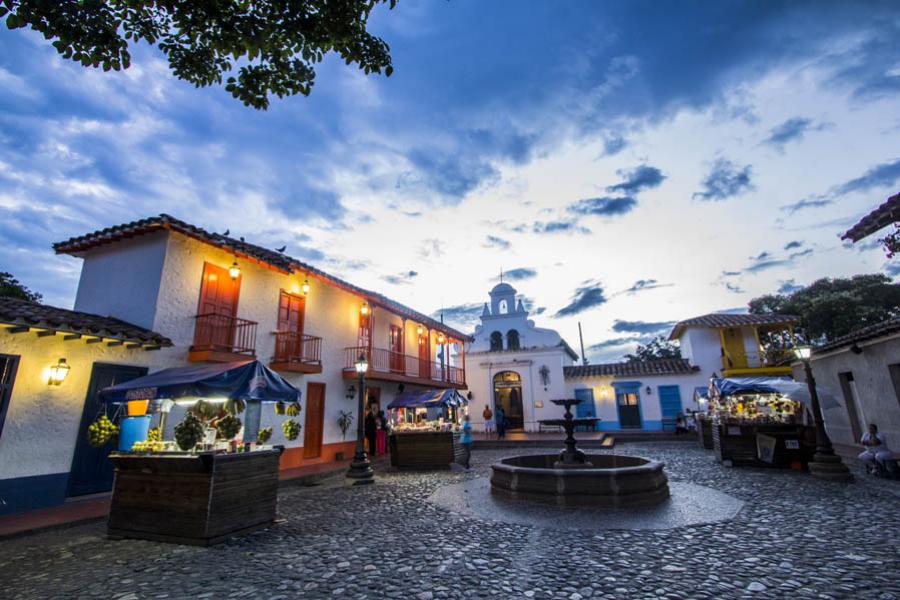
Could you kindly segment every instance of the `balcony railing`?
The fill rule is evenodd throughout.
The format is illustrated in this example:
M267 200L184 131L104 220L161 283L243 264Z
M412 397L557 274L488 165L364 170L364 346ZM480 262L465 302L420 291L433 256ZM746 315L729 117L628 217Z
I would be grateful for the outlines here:
M273 362L317 366L321 366L321 358L322 338L293 331L274 332L276 337L275 352Z
M369 362L369 376L382 374L456 385L465 386L465 371L459 367L444 365L438 362L379 348L370 349L363 347L347 347L345 351L345 358L344 369L352 370L361 353L365 352L367 358Z
M196 316L194 342L191 348L192 351L202 351L225 352L250 356L254 356L257 333L257 322L242 319L222 314L209 313Z
M723 369L765 368L788 366L794 358L794 352L793 348L771 348L761 353L754 351L733 352L723 351Z

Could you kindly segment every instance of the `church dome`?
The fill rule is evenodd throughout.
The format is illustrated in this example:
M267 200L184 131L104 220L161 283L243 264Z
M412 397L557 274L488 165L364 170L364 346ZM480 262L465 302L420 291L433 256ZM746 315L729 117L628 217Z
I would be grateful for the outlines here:
M515 294L516 290L509 284L504 282L498 284L492 289L490 293L491 295L502 294Z

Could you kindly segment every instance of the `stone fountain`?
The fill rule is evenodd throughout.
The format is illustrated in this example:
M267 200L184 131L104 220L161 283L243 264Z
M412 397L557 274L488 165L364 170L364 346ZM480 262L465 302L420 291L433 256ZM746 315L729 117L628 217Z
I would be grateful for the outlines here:
M643 458L611 454L586 456L578 447L573 431L577 425L596 423L597 418L574 418L570 408L580 403L579 399L561 399L550 401L565 408L564 418L541 421L545 424L562 426L566 434L564 450L557 454L528 455L505 458L492 465L491 488L493 493L523 499L560 505L583 505L616 508L644 507L658 505L669 497L668 481L663 469L663 463Z

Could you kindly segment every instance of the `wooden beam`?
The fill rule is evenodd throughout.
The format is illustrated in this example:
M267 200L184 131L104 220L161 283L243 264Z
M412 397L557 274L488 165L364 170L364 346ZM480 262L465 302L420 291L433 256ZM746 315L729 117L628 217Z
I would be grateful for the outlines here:
M37 337L46 337L55 336L57 332L56 330L45 330L41 331L37 331Z
M68 334L63 336L63 340L66 341L76 340L81 338L83 336L80 334Z
M124 342L120 340L113 340L106 343L108 347L120 346L124 344Z
M160 350L162 346L158 345L146 345L148 346L144 346L144 350L147 351L151 351Z
M93 344L102 342L103 339L100 337L94 337L86 340L85 344Z
M143 344L137 343L127 343L125 347L130 350L137 349L141 348Z
M25 333L30 331L30 327L26 326L15 326L7 328L7 332L11 334Z

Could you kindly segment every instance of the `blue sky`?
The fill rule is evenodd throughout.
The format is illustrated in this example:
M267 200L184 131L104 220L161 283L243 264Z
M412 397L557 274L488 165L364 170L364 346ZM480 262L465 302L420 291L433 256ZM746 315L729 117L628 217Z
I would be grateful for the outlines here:
M275 100L265 113L245 108L220 88L198 90L173 78L160 54L145 46L135 48L132 68L122 73L98 73L63 61L41 37L27 30L0 31L0 270L10 270L52 304L72 306L80 261L53 255L49 244L73 235L162 212L272 247L288 246L287 252L430 313L443 307L448 320L470 329L501 269L525 297L539 325L558 329L574 344L581 320L592 360L612 360L677 320L713 311L740 309L752 297L809 283L818 277L900 271L874 243L846 246L837 236L900 186L900 10L891 2L564 2L453 0L449 2L401 0L396 10L378 9L370 25L392 46L393 77L367 76L330 58L320 67L312 96Z

